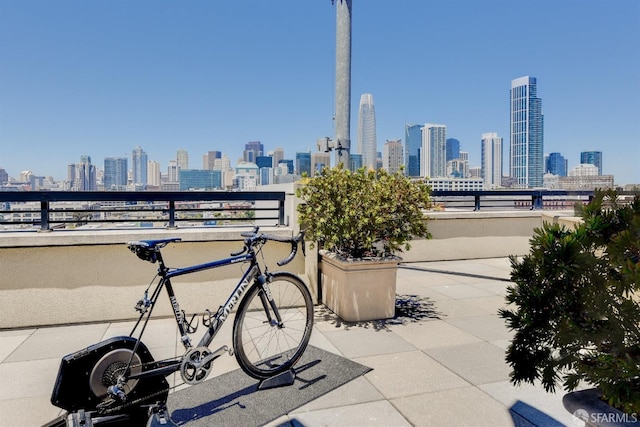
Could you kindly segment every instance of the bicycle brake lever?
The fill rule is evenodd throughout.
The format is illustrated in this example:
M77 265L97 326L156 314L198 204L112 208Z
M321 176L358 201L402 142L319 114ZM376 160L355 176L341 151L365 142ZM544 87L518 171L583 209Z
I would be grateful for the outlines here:
M299 242L301 243L302 254L306 256L306 248L305 241L304 237L305 233L304 231L301 231L295 238L296 243Z

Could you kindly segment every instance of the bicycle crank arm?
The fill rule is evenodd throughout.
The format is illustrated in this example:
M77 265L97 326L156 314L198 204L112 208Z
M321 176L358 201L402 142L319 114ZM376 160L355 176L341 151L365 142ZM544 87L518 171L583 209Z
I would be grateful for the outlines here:
M215 351L205 356L201 362L201 364L205 364L210 362L216 359L225 353L230 353L228 354L233 355L233 352L228 346L224 345Z

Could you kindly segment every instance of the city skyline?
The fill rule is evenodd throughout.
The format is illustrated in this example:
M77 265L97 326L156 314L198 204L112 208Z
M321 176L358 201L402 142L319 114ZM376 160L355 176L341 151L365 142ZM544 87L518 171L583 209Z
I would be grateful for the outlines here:
M160 4L144 0L132 4L70 1L61 4L38 0L19 2L0 0L0 37L7 42L0 45L0 164L13 178L26 168L38 175L66 179L66 166L85 153L96 159L126 156L138 145L165 170L179 148L191 152L193 166L208 151L222 151L233 161L241 157L244 144L258 139L271 148L282 146L291 159L295 152L315 151L316 138L333 135L335 59L335 7L327 0L300 3L251 1L213 3L197 0L186 4ZM531 5L495 0L481 3L459 0L435 5L418 0L395 3L353 0L352 113L357 111L360 93L375 95L378 147L386 140L404 139L405 123L444 123L447 127L447 137L458 139L468 153L470 165L480 165L481 135L492 131L505 138L505 157L509 132L509 81L523 75L537 76L539 97L544 100L544 154L560 151L572 167L576 166L581 152L602 151L602 174L614 174L617 184L640 183L640 86L638 82L640 58L632 53L640 43L640 2L633 0L600 1L544 0ZM520 32L523 16L545 31ZM354 145L357 114L352 114L352 153ZM427 26L421 18L428 14L432 18ZM432 58L442 65L434 68Z
M202 168L188 168L188 152L183 149L177 150L175 159L169 161L166 174L161 172L159 162L147 158L146 167L146 185L143 179L137 178L133 168L127 168L128 158L104 158L104 168L97 167L89 155L80 155L80 162L67 165L67 180L54 180L25 171L13 183L4 168L0 168L0 185L8 181L11 186L28 184L32 190L44 189L81 191L146 190L185 191L196 188L216 189L233 188L244 190L252 190L261 185L289 183L300 178L302 173L312 174L330 163L330 152L295 152L295 159L285 158L284 150L279 147L262 155L263 145L258 141L253 141L245 145L245 157L255 157L255 162L239 159L234 167L225 153L209 152L203 156ZM424 173L413 176L427 178L434 189L477 189L522 188L512 176L501 174L503 166L502 161L503 139L495 133L482 134L482 166L473 166L469 164L468 152L460 150L459 140L446 137L446 125L427 124L423 127L407 125L407 129L420 127L423 157L420 167ZM614 188L614 175L602 175L600 169L602 162L602 151L580 152L580 163L568 171L568 162L561 153L555 152L544 156L544 176L542 188L574 190L579 189ZM392 173L399 171L405 160L401 139L386 141L382 152L377 153L377 168L383 168ZM131 152L132 164L139 163L147 154L138 146ZM352 171L362 167L362 154L352 154L350 158ZM214 158L213 165L209 163L209 156Z

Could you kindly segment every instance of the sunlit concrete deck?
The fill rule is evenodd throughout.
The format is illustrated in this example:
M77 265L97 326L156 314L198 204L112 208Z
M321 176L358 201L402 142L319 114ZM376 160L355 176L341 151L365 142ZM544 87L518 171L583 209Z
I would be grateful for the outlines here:
M401 312L398 318L383 322L345 324L325 309L318 307L311 344L373 368L371 372L274 421L271 425L345 426L534 426L575 425L573 417L562 405L562 390L556 394L546 393L541 386L511 386L504 353L511 335L496 311L503 306L510 269L508 258L410 263L399 269L397 292L399 299L410 301L412 309ZM60 327L4 330L0 332L0 426L37 426L57 416L61 412L48 403L61 357L110 336L128 334L131 325L122 323L95 323ZM158 319L149 327L144 340L156 359L174 355L178 348L177 341L167 343L167 334L175 334L175 326L170 320ZM218 375L238 368L235 358L224 356L216 362L212 375ZM231 344L231 322L227 322L216 341L220 344Z

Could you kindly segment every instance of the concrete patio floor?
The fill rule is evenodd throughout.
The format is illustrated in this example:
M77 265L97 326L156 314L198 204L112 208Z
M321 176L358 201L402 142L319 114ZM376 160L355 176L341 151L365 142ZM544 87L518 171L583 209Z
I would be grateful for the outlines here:
M397 296L403 307L397 319L353 324L345 323L323 307L317 307L315 324L310 344L338 354L372 368L370 372L274 421L269 426L293 425L304 426L572 426L581 424L562 406L562 390L555 394L546 393L541 386L513 386L509 381L509 368L503 358L511 335L496 311L503 306L510 269L509 259L504 258L405 264L398 272ZM49 400L61 357L111 336L126 335L130 332L131 322L76 325L30 329L0 330L0 426L38 426L60 415L60 410L50 404ZM179 350L175 324L172 319L157 319L148 327L144 341L156 359L173 356ZM215 376L238 368L234 357L223 356L215 362L211 380L215 382ZM231 322L227 322L211 347L231 344ZM176 338L167 343L167 335Z

